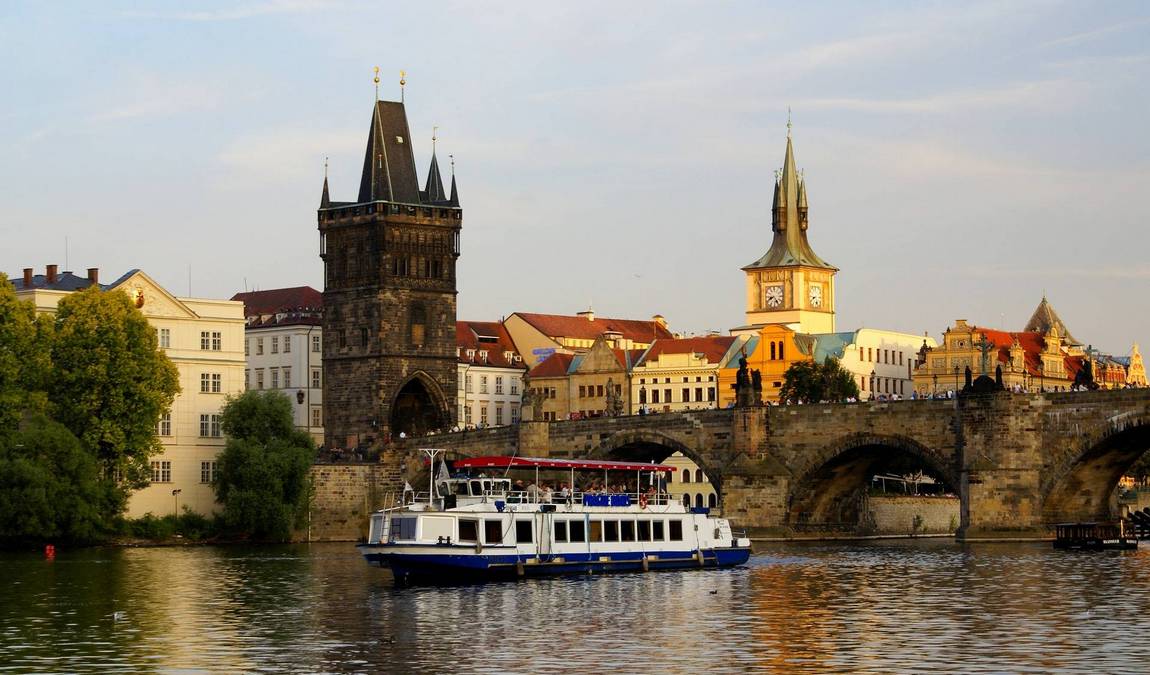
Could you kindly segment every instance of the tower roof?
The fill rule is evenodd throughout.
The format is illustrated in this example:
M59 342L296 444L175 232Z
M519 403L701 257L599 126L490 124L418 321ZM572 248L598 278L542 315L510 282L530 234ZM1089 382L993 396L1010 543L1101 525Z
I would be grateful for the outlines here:
M445 202L447 198L434 149L427 177L424 193L424 201L430 203L438 203Z
M1025 326L1023 330L1044 333L1050 332L1052 328L1062 337L1065 344L1078 345L1082 344L1070 334L1065 325L1044 295L1040 303Z
M410 134L404 104L400 102L377 101L374 108L367 144L358 202L385 201L413 204L420 204L420 193Z
M797 171L791 138L788 130L786 150L782 171L775 185L775 207L783 212L772 222L773 238L770 249L758 260L742 269L748 270L769 267L792 266L805 266L829 269L837 269L815 254L807 239L805 220L800 220L800 207L806 209L805 186Z

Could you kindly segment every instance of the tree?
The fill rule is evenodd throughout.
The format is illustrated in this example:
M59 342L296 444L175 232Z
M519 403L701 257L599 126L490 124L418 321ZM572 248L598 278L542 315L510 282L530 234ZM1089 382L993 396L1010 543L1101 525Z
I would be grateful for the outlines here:
M0 272L0 431L14 431L25 412L30 410L43 411L46 405L45 388L50 365L51 322L47 317L37 317L32 303L18 300L14 288L5 275Z
M228 439L225 449L219 457L214 486L218 500L223 506L222 518L227 529L259 539L289 541L293 529L300 526L306 516L311 496L310 468L315 457L315 448L309 435L293 427L291 400L279 392L250 390L236 397L229 396L221 415L221 426Z
M784 374L784 382L780 392L780 401L787 403L815 403L825 401L841 401L851 398L857 398L860 393L851 373L842 368L839 362L830 356L821 364L811 361L795 362Z
M91 542L103 537L111 522L111 517L123 509L123 493L106 481L100 481L98 463L67 428L37 413L27 416L17 431L0 436L0 542L15 542L61 538L72 541Z
M179 389L177 370L165 353L158 349L155 331L125 293L118 291L104 292L96 285L62 298L58 306L51 355L54 370L49 392L55 418L75 434L100 463L105 476L127 490L146 486L149 478L149 458L161 450L156 425L161 415L169 409Z

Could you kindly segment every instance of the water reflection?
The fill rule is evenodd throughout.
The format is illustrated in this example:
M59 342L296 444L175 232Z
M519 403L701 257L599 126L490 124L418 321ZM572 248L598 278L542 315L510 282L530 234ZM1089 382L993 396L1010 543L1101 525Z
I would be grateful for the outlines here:
M543 580L454 587L395 588L387 571L366 567L351 546L339 544L264 548L112 549L61 553L52 564L32 555L0 555L6 581L0 588L0 670L94 672L154 670L339 672L358 671L452 672L641 671L688 672L804 671L1103 671L1142 670L1150 650L1138 637L1150 626L1150 548L1130 553L1083 554L1052 551L1041 545L956 545L945 541L851 545L765 545L746 568Z

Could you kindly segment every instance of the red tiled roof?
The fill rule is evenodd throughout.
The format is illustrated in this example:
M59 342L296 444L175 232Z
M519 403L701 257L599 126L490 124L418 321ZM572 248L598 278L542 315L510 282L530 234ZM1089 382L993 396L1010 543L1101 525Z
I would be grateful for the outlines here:
M640 349L627 350L617 349L612 349L616 357L617 362L628 372L636 366L639 362L646 350Z
M245 309L245 316L250 317L296 311L304 309L322 311L323 305L322 293L308 286L239 293L232 296L231 300L244 302Z
M530 370L528 374L529 378L561 377L566 376L572 361L576 355L556 352L550 355L542 362Z
M657 339L673 339L672 333L660 322L652 320L636 320L596 317L592 320L581 316L573 316L516 312L514 313L548 337L561 337L593 340L603 333L608 331L620 333L624 338L641 343L650 343Z
M1039 376L1038 366L1041 361L1041 353L1045 347L1044 333L1031 331L1015 332L1000 331L976 326L972 326L973 332L985 335L988 341L995 345L997 356L997 362L1005 364L1009 363L1010 355L1010 349L1016 338L1023 349L1027 372L1035 377ZM1072 379L1081 367L1082 357L1064 356L1065 368L1068 378Z
M643 359L643 363L655 360L662 354L700 353L707 359L708 363L718 363L737 339L735 336L708 336L676 339L660 339L653 344Z
M500 322L456 321L456 343L459 350L458 362L462 363L500 367L527 369L522 360L515 362L514 357L517 353L511 337ZM484 350L488 353L486 363L480 358L479 353ZM474 350L474 355L468 356L468 350ZM506 353L511 353L512 359L508 360Z

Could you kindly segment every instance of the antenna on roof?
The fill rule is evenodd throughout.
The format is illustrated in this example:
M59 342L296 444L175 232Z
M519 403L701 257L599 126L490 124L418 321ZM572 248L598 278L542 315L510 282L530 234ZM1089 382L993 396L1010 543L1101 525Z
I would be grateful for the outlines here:
M329 159L326 155L324 161L324 179L327 180L328 178Z
M791 136L791 130L792 126L791 117L791 109L789 105L787 109L788 110L787 127L787 137L790 138Z
M405 102L405 92L404 88L406 83L405 75L405 71L401 69L400 75L400 79L399 83L401 88L401 103Z
M454 179L454 177L455 163L453 154L449 154L450 163L451 169L451 174Z
M375 94L375 100L378 101L379 99L379 86L380 80L379 76L380 68L376 65L373 70L374 74L373 80L374 84Z

